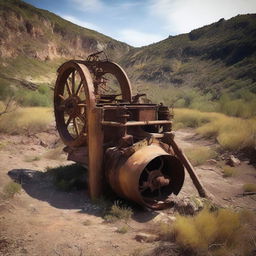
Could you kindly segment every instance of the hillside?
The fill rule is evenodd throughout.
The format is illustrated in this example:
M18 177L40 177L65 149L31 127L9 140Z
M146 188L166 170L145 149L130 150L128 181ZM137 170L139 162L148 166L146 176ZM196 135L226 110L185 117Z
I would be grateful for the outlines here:
M176 36L170 36L164 40L146 47L134 49L127 53L122 59L122 63L129 75L139 86L138 90L143 90L147 85L150 92L153 86L160 85L164 89L172 89L175 96L179 91L184 97L184 90L188 97L191 97L191 88L199 91L205 95L207 94L207 100L217 101L226 93L232 99L236 99L250 97L256 93L256 13L249 15L239 15L229 20L222 19L217 22L192 31L189 33ZM190 89L188 94L188 87Z
M0 100L4 98L10 91L10 86L15 90L21 86L35 89L39 84L51 83L55 78L56 67L66 59L78 58L83 59L93 52L104 50L110 58L116 59L128 51L131 47L95 31L83 28L69 22L50 12L36 8L20 0L0 0L0 81L1 85L0 92Z
M56 78L56 69L65 60L75 58L84 59L89 54L103 49L110 58L122 65L127 72L134 88L134 92L145 92L152 101L160 102L177 107L185 107L194 108L206 111L220 111L232 116L249 117L256 116L256 14L239 15L229 20L222 19L217 22L178 36L170 36L166 39L151 45L139 48L135 48L106 36L95 31L80 27L67 21L52 13L39 9L19 0L0 0L0 101L13 94L21 105L29 106L34 105L49 106L51 102L49 87L53 85Z

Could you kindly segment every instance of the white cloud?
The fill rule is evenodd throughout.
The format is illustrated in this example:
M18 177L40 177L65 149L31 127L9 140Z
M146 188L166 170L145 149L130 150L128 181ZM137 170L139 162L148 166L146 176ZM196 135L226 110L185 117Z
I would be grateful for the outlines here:
M119 32L119 36L118 40L123 41L124 41L129 44L137 47L147 45L152 43L157 42L163 39L163 37L159 35L155 34L151 34L142 32L132 29L124 29Z
M74 6L75 4L76 9L78 9L82 11L97 11L102 10L103 6L104 8L104 3L100 0L69 0L71 1Z
M256 1L254 0L188 0L151 0L150 7L150 14L162 20L166 25L166 29L175 34L184 33L189 32L194 29L217 21L221 18L228 19L239 14L254 13L256 12Z
M68 15L63 15L59 14L60 16L66 20L67 20L73 23L83 27L86 28L98 31L100 30L99 27L89 22L84 21L72 16Z

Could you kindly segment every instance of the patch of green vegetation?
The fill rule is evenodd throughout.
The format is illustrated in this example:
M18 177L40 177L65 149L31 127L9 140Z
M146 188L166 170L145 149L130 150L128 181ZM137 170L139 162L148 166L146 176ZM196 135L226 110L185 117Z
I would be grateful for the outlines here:
M129 229L128 226L123 226L119 228L118 228L116 232L122 234L123 234L127 233Z
M105 221L111 223L115 222L119 220L123 220L128 221L131 217L133 213L132 209L129 207L125 205L122 205L120 201L115 201L114 203L104 217Z
M185 152L188 158L192 164L192 165L196 166L200 165L204 163L209 159L215 158L217 155L217 154L214 150L204 146L205 147L201 146L203 147L197 147L189 148L185 149Z
M251 255L255 247L255 241L256 235L254 231L255 223L255 213L246 211L236 212L230 209L220 209L216 211L211 211L206 208L194 216L185 216L177 215L175 223L163 223L157 227L161 240L174 242L179 246L180 250L190 250L190 255L212 255L216 256L229 255Z
M228 178L226 177L231 177L235 176L238 172L237 168L228 166L224 166L222 169L223 175L223 177Z
M243 187L244 192L256 192L256 184L248 183L249 184L244 184Z
M3 187L3 196L2 194L3 199L8 199L13 198L15 194L20 193L21 189L21 185L12 181L10 182Z
M0 117L1 122L0 123L0 132L2 132L10 134L23 134L27 132L31 134L31 133L35 133L40 131L44 131L49 125L53 120L53 116L52 112L49 108L35 107L30 107L28 108L19 108Z
M26 162L31 162L38 161L42 158L39 156L27 156L25 159Z
M223 114L215 113L201 112L197 110L185 109L175 109L175 122L181 127L201 126L196 129L197 133L198 133L207 138L212 138L216 139L223 149L228 150L241 150L254 148L256 144L256 119L245 119L239 118L229 117Z
M53 176L53 180L56 187L61 190L66 191L76 190L85 189L87 186L87 170L83 167L77 164L70 164L72 165L61 166L54 168L47 168L47 175Z
M88 220L86 220L81 223L85 226L89 226L93 223L91 221L87 219Z

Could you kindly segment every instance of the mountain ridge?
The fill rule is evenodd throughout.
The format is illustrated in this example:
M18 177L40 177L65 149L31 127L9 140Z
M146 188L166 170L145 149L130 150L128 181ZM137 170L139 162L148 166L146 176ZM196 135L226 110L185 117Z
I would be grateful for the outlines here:
M256 105L251 103L256 101L256 14L239 15L228 20L220 19L219 21L194 30L189 33L169 37L159 42L146 46L135 48L92 30L80 27L48 11L36 8L20 0L0 0L0 100L4 100L8 95L12 94L25 96L20 91L23 87L36 89L42 86L52 86L56 77L56 69L60 64L68 59L85 59L89 54L103 49L111 59L121 64L131 80L135 92L146 92L152 101L159 102L180 107L189 107L215 111L222 111L219 102L227 101L237 106L236 115L246 104L246 117L256 114ZM42 104L33 99L33 105ZM31 99L27 104L31 104Z

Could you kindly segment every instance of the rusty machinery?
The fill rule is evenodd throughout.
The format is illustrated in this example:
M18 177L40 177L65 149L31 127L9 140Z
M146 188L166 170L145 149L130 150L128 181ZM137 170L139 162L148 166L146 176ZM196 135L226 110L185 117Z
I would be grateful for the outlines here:
M160 209L164 207L169 196L173 193L177 195L181 189L184 181L184 167L187 169L200 195L206 197L206 192L196 176L190 163L174 141L174 136L171 130L172 121L169 109L161 104L139 103L139 98L145 94L132 95L131 84L124 70L117 64L101 58L102 51L89 56L86 61L76 60L70 60L59 67L54 94L54 107L57 129L66 147L69 159L87 166L89 171L89 193L92 198L101 196L106 186L110 186L119 196L124 197L145 206L155 209Z

